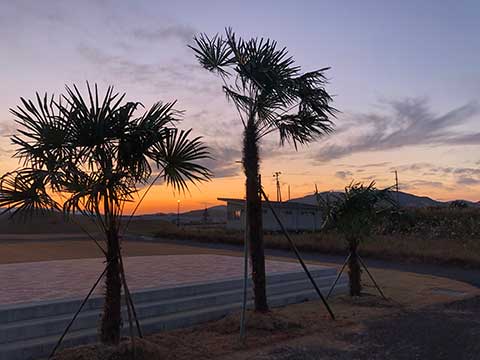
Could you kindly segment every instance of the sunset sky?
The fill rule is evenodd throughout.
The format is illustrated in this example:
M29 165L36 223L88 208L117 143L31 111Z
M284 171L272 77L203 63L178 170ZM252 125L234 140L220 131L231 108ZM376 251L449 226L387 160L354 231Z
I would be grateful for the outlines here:
M154 187L139 212L176 211L177 199L181 199L182 210L218 204L217 197L244 197L244 186L239 161L242 126L234 109L222 93L219 79L202 69L187 46L198 33L216 34L229 25L242 37L269 37L287 48L304 72L330 66L328 91L335 96L333 105L341 111L336 120L336 132L297 152L289 147L280 148L276 133L262 142L262 179L270 195L275 195L273 173L280 170L284 198L289 184L292 198L312 193L316 184L320 190L341 189L353 179L363 181L377 180L380 187L394 184L394 169L398 170L401 190L442 200L461 198L480 201L480 38L479 33L480 1L372 1L149 1L0 1L0 174L13 169L19 164L11 158L13 149L8 138L16 129L8 109L19 104L19 97L34 97L35 91L61 94L65 84L95 82L103 89L112 84L129 98L149 106L158 101L178 100L177 108L186 111L181 128L192 128L211 147L215 160L208 163L215 175L213 181L191 188L190 194L178 194L160 184Z

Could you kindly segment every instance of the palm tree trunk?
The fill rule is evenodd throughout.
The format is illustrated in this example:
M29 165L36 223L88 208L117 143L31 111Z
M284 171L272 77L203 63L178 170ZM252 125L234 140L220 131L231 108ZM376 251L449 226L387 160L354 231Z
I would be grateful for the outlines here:
M268 307L266 293L266 285L265 262L263 238L262 211L261 197L259 186L259 153L258 142L255 125L252 116L247 124L244 132L243 155L243 161L244 171L246 178L246 230L249 241L252 266L252 276L254 297L255 311L262 312L268 311Z
M355 240L350 242L350 253L351 255L348 262L349 285L350 289L350 296L360 296L361 292L361 270L357 252L357 244Z
M119 253L119 238L118 233L114 228L108 231L107 239L107 260L110 265L109 266L106 274L105 289L105 295L104 308L101 323L100 334L101 342L105 344L118 344L120 340L120 335L122 322L121 315L121 289L120 266L118 255Z

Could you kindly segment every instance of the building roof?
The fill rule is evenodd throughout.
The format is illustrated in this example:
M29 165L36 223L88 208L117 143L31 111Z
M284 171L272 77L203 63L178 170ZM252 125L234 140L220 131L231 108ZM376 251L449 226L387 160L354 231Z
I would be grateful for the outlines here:
M270 201L270 204L274 207L292 209L299 209L318 210L318 206L307 204L291 201L280 202L274 201ZM244 205L245 201L244 199L226 198L217 198L217 200L222 201L229 203L233 203L237 204ZM262 204L266 204L266 202L262 200Z

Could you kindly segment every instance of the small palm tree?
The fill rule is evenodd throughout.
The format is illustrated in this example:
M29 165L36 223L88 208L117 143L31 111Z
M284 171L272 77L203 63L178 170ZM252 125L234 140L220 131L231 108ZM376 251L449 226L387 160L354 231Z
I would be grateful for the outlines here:
M223 82L223 89L228 99L234 103L244 127L243 140L243 168L246 178L246 230L249 241L252 264L252 278L254 286L255 310L260 311L267 311L265 268L261 201L259 175L260 171L260 139L273 132L278 132L281 146L286 142L292 143L296 149L299 144L306 144L332 131L332 121L335 111L330 105L332 99L325 89L326 79L324 74L327 68L305 73L297 66L284 48L278 49L275 41L255 38L248 40L239 39L231 29L227 29L224 37L219 36L209 37L203 34L195 38L195 44L192 48L199 62L203 67L219 76Z
M117 344L120 338L122 273L120 232L125 203L133 201L139 188L152 181L153 165L160 171L156 178L162 177L177 190L186 190L188 181L197 182L210 179L210 171L197 162L208 157L208 153L198 137L190 139L190 131L178 130L175 126L181 112L174 110L174 103L157 103L137 118L133 115L141 103L124 102L125 94L114 93L113 87L109 87L102 100L95 85L94 91L87 83L88 98L84 98L76 86L66 88L66 94L57 101L46 96L42 98L37 94L36 101L21 99L22 105L11 110L19 127L17 134L12 137L13 144L17 146L16 157L23 162L24 167L4 175L0 182L0 206L5 207L12 215L57 210L69 215L81 213L94 221L105 236L104 242L97 242L105 256L107 264L105 287L105 300L100 329L100 338L103 343Z
M326 215L329 220L328 226L335 228L343 235L346 241L350 255L348 259L348 268L350 292L350 296L360 296L362 287L361 284L361 269L358 257L358 248L361 242L365 240L370 234L378 214L394 203L389 194L390 189L378 190L375 186L375 181L372 182L366 186L362 183L358 183L352 182L346 187L343 196L339 196L330 209L330 213Z

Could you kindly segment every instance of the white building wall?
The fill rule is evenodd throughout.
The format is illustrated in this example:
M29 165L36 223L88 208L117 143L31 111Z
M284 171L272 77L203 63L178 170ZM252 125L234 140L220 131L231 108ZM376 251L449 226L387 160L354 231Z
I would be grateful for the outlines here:
M234 203L227 203L227 229L238 230L243 230L245 225L245 215L244 206Z
M274 205L274 209L281 220L285 228L290 231L317 231L319 228L321 214L318 209L310 208L306 208L291 206L286 202L284 206ZM227 228L234 230L243 230L245 225L245 212L244 205L240 203L227 202ZM267 231L282 231L271 210L266 206L264 204L262 209L263 215L263 228Z

